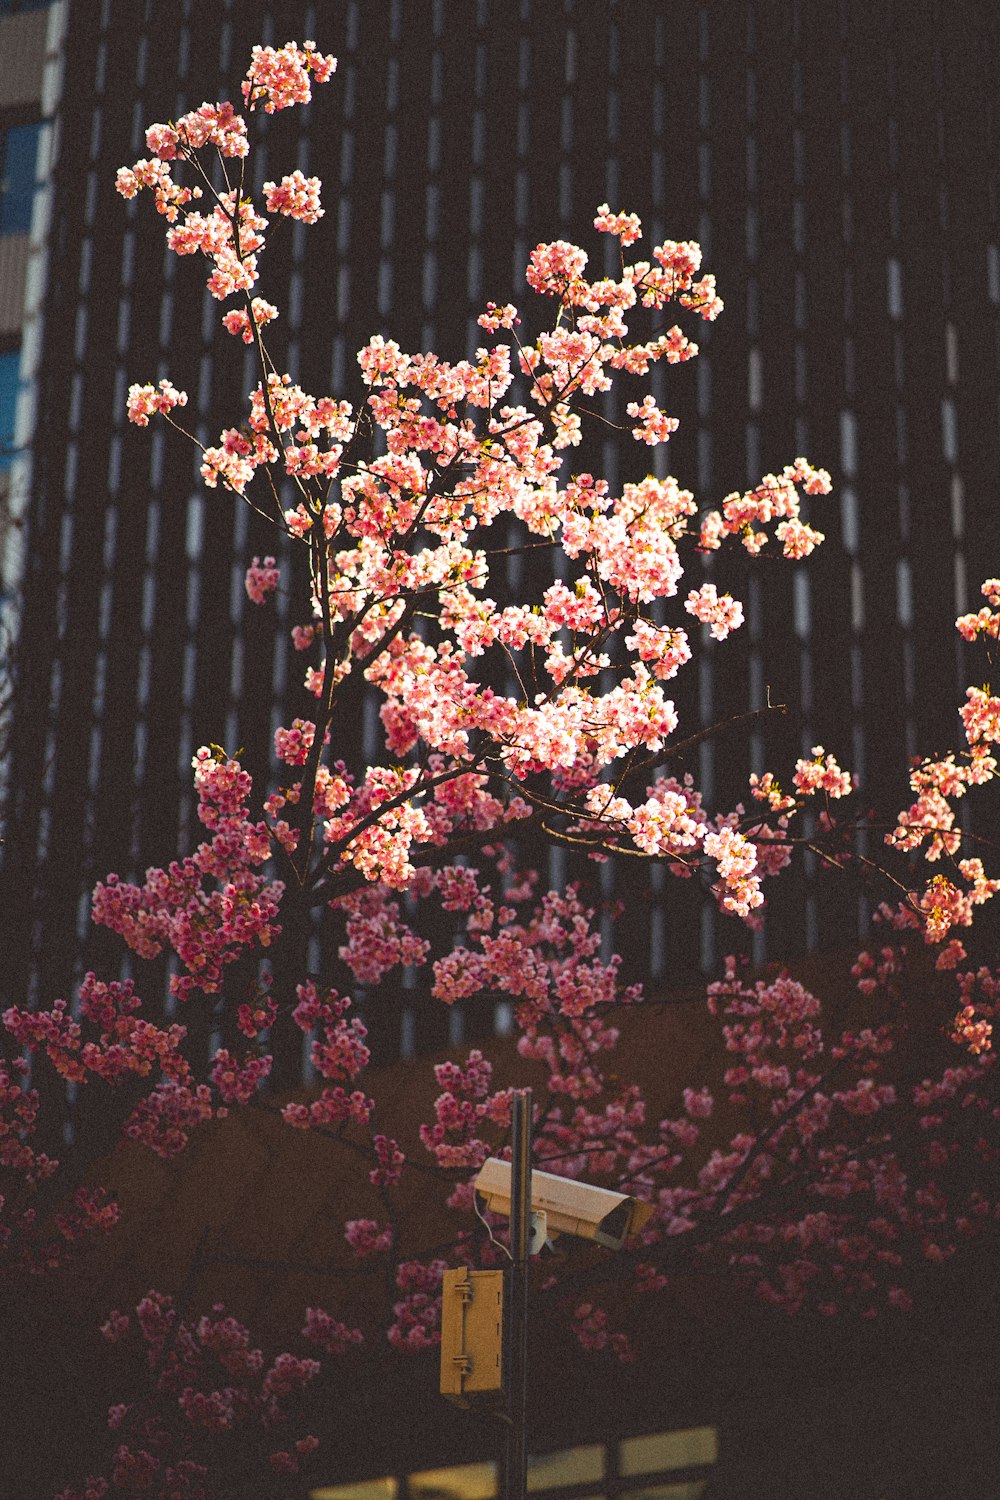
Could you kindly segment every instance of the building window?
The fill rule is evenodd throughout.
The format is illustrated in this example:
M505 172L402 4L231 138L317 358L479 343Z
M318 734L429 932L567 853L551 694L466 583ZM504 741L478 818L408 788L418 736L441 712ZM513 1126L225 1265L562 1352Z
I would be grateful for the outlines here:
M27 234L30 229L36 170L38 143L42 128L41 122L9 127L0 137L0 230L0 234Z
M19 367L20 355L18 350L0 353L0 474L10 467L13 455L16 409L19 386Z

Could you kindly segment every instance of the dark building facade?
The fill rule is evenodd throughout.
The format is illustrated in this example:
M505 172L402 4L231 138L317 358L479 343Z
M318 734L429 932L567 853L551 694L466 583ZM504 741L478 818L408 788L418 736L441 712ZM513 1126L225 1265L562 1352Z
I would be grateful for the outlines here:
M30 488L28 447L34 426L32 374L40 353L41 313L44 300L49 217L52 195L47 185L54 144L53 116L60 96L62 5L44 0L6 0L0 6L0 660L6 665L9 648L16 631L20 581L24 570L23 527ZM9 682L0 683L0 725L6 724L9 712ZM5 743L6 731L0 726L0 747Z
M0 888L3 1004L68 995L83 969L120 964L120 944L88 926L88 891L112 868L129 877L186 851L194 835L189 761L202 742L244 747L251 768L266 766L273 728L304 708L287 603L264 616L244 596L244 567L277 540L221 492L205 492L190 448L165 430L127 428L124 400L129 383L169 376L189 391L199 438L207 440L238 413L251 376L194 267L166 253L158 221L115 195L115 169L142 154L144 125L237 93L253 42L310 38L339 57L338 74L309 107L265 123L257 180L298 167L323 178L326 216L317 228L280 226L264 266L263 291L283 308L274 352L306 387L358 399L354 352L375 332L460 358L480 342L474 317L488 299L528 304L522 269L535 242L562 237L604 254L591 222L598 203L638 211L650 240L698 238L727 305L693 366L656 374L652 389L682 427L653 457L594 441L589 462L617 485L654 461L710 504L803 453L833 472L835 495L811 516L828 540L807 565L735 564L725 578L747 607L747 627L720 651L704 650L677 702L691 729L769 701L789 704L789 717L751 742L706 744L694 770L721 805L742 795L749 770L824 743L892 809L905 803L905 755L954 744L964 668L952 624L996 564L1000 283L995 82L1000 56L1000 14L976 0L743 0L729 4L674 0L348 0L270 4L262 0L67 0L43 326L33 373L37 418L26 519L21 623ZM630 962L658 983L684 981L742 936L725 933L692 885L647 873L617 879L630 907ZM810 878L775 894L760 955L845 942L865 915L855 892ZM447 1026L415 999L393 1048L439 1044Z

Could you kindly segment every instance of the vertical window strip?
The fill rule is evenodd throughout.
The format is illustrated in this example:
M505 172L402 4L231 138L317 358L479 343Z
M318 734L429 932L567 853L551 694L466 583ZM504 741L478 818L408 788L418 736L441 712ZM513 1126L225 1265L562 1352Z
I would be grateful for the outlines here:
M895 618L901 632L901 652L904 717L903 736L908 753L913 752L916 730L914 715L914 655L910 579L909 546L911 502L907 432L906 393L907 372L902 327L905 310L905 259L903 251L902 206L900 171L900 96L905 83L893 39L907 22L902 9L890 3L890 24L887 32L886 67L888 189L888 221L889 237L886 292L887 332L892 345L896 428L895 453L897 506L897 529L895 575ZM863 659L858 662L858 677L864 670ZM863 610L857 609L859 623L863 624ZM861 759L856 769L863 771Z
M561 105L559 183L559 207L560 219L564 225L569 222L573 211L573 157L577 38L577 31L574 22L574 0L564 0L564 12L566 19L562 97Z
M794 50L792 61L792 128L793 196L791 229L795 261L794 317L796 333L794 358L795 368L796 421L803 420L807 397L807 352L804 335L807 326L808 300L806 268L807 245L805 200L803 196L806 174L805 128L803 119L804 103L804 63L801 54L801 0L794 0L792 11ZM805 433L796 432L796 444L799 449L805 447Z
M954 586L953 599L955 614L962 614L967 608L966 568L963 543L964 525L964 485L960 469L959 404L960 369L958 329L956 325L951 270L948 254L950 242L950 201L946 162L946 121L944 103L944 64L939 27L942 23L940 0L934 0L934 70L937 143L937 164L939 175L939 210L942 246L942 298L946 314L943 357L944 389L941 402L941 440L943 457L949 466L954 550L953 571ZM990 245L988 252L988 289L993 305L1000 299L1000 290L989 284L996 281L996 245ZM987 135L991 134L992 114L987 122ZM963 685L961 680L955 680L959 690Z
M243 664L246 641L246 613L250 606L244 583L248 551L249 507L244 503L237 503L234 516L232 557L230 567L230 588L229 611L231 658L226 727L226 745L238 745L241 741L239 713L244 684Z
M620 165L619 151L620 135L621 84L620 77L620 25L616 9L612 8L609 18L608 35L608 50L607 135L607 149L605 183L606 201L613 206L618 203L620 191L619 183ZM610 236L606 236L605 253L607 274L618 274L618 253L614 239Z
M709 70L710 44L710 14L708 5L701 4L698 13L698 171L700 205L698 238L706 258L711 259L711 223L709 207L711 184L711 162L709 136L711 101ZM711 362L705 339L696 364L698 425L697 442L697 472L699 488L704 492L712 488L712 437L710 425L711 385ZM703 628L701 647L697 660L699 675L699 723L706 725L713 722L715 707L714 663L710 645L706 644L707 629ZM702 901L700 917L700 960L703 971L707 973L715 969L718 959L717 915L713 899L707 898ZM715 744L708 739L699 746L699 785L707 806L712 807L715 791ZM702 560L704 573L711 573L713 558L707 553Z
M440 217L443 83L444 59L442 44L445 15L445 0L433 0L432 15L433 42L431 64L430 110L427 131L427 179L425 189L425 215L422 290L424 314L422 341L425 348L430 348L436 340L434 316L437 305Z
M332 342L330 384L333 391L341 391L348 376L349 360L343 330L350 312L351 284L351 239L355 140L354 117L358 82L357 53L359 30L359 0L349 0L345 21L345 56L338 61L338 73L341 78L341 132L335 256L335 316L336 330Z
M620 79L621 65L620 26L616 7L611 7L608 20L607 92L606 117L607 152L605 166L605 200L614 208L620 201L619 175L620 169L619 152ZM606 440L602 445L602 472L613 494L618 488L621 456L617 444ZM615 279L620 273L620 253L617 241L611 235L603 236L604 274ZM621 405L619 389L615 388L602 397L602 409L606 419L615 425L621 421Z
M389 317L392 305L392 286L393 278L392 251L394 236L396 201L396 179L398 159L398 115L400 56L399 52L400 14L399 4L392 5L389 38L391 48L386 65L386 118L383 159L383 184L381 202L380 248L377 301L379 316L384 320Z
M858 491L853 481L857 467L857 441L854 405L856 394L854 319L855 249L853 231L853 141L851 131L851 78L849 50L851 32L850 0L839 0L839 34L840 56L838 97L840 146L840 184L842 243L843 406L841 416L841 457L849 456L850 467L841 462L845 480L840 493L841 545L850 563L850 675L852 766L863 778L865 764L863 651L860 638L864 627L864 583L860 559L860 533ZM901 271L897 283L890 279L897 274L889 270L890 285L886 295L902 298ZM866 852L865 834L862 829L857 847L862 855ZM862 931L867 927L867 915L863 907L858 909Z
M804 112L805 95L801 0L793 0L791 12L792 28L791 85L792 216L789 228L794 256L794 338L795 451L807 451L808 352L805 335L808 323L807 231L804 193L808 169ZM814 672L811 585L806 568L798 566L792 576L793 627L799 644L799 692L802 721L802 753L809 754L815 736L812 722ZM815 881L815 861L804 861L805 889L805 944L807 951L814 951L818 940L818 914Z
M658 9L654 19L653 47L654 51L654 75L652 115L653 142L652 146L650 195L653 207L652 238L654 243L660 243L666 236L665 224L666 176L666 152L665 141L666 129L665 46L666 22L662 11Z
M191 761L194 753L193 734L193 717L196 704L197 674L197 634L202 595L202 571L201 560L204 554L204 531L206 498L203 490L193 490L188 497L185 534L186 582L184 633L181 667L181 711L178 729L178 781L180 792L178 811L178 852L182 851L191 837L194 824L194 808L191 784Z
M479 0L477 7L477 21L474 68L473 107L471 126L471 169L469 184L469 248L467 266L467 293L469 308L466 357L472 359L481 342L481 331L476 321L477 312L483 301L482 273L483 253L482 239L485 220L485 187L483 169L485 164L486 110L485 104L488 68L488 0Z
M516 121L516 162L514 203L515 233L513 249L512 284L519 285L527 258L528 164L530 141L530 109L531 41L526 25L530 17L530 5L527 0L522 0L521 9L522 28L518 41L518 91Z
M530 18L530 0L521 0L519 11L521 25L518 40L516 139L517 163L515 178L515 230L513 246L512 285L521 285L527 256L526 218L527 196L527 157L530 140L529 100L531 75L530 38L527 29ZM521 597L524 566L523 559L516 550L523 540L522 529L512 515L506 524L506 545L510 549L505 570L508 598L515 599ZM516 693L516 680L509 676L503 689L509 693ZM482 4L481 24L486 25L486 3Z
M761 473L761 437L760 418L763 408L763 357L758 341L758 292L756 270L759 252L759 166L757 133L758 113L758 84L756 66L756 17L753 2L749 0L746 9L746 65L744 89L745 103L745 184L746 198L745 217L747 269L745 301L745 328L748 346L747 365L747 419L745 427L745 471L747 484L754 484Z
M701 202L698 223L697 239L701 246L707 263L711 263L712 253L712 223L707 200L710 185L711 163L709 143L699 121L698 169ZM698 53L699 79L707 74L710 40L710 6L703 3L699 6L698 19ZM699 82L699 109L702 97Z
M702 204L699 216L698 239L707 262L711 262L711 222L709 208L711 165L709 131L711 108L711 87L709 71L710 41L710 6L701 4L698 13L698 149L699 195ZM712 438L710 424L709 397L711 381L711 361L708 338L704 337L698 340L702 347L697 362L698 398L697 470L698 484L703 492L711 489L713 479Z

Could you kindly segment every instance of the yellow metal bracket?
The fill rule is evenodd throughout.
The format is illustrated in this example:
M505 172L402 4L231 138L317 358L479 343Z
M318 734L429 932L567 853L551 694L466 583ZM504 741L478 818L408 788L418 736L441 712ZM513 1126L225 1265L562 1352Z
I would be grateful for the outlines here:
M458 1268L444 1272L442 1292L442 1322L440 1390L444 1396L461 1406L500 1403L503 1399L503 1323L504 1273L499 1270L474 1271L467 1268Z

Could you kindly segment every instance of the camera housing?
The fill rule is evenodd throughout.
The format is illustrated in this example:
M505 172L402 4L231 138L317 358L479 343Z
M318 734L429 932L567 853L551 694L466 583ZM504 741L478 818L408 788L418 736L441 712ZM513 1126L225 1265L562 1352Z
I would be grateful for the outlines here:
M545 1215L545 1231L550 1238L561 1232L593 1241L618 1251L628 1237L640 1231L652 1215L653 1206L628 1195L538 1170L531 1170L531 1216ZM483 1164L476 1179L475 1187L480 1207L509 1218L511 1211L511 1162L489 1157Z

